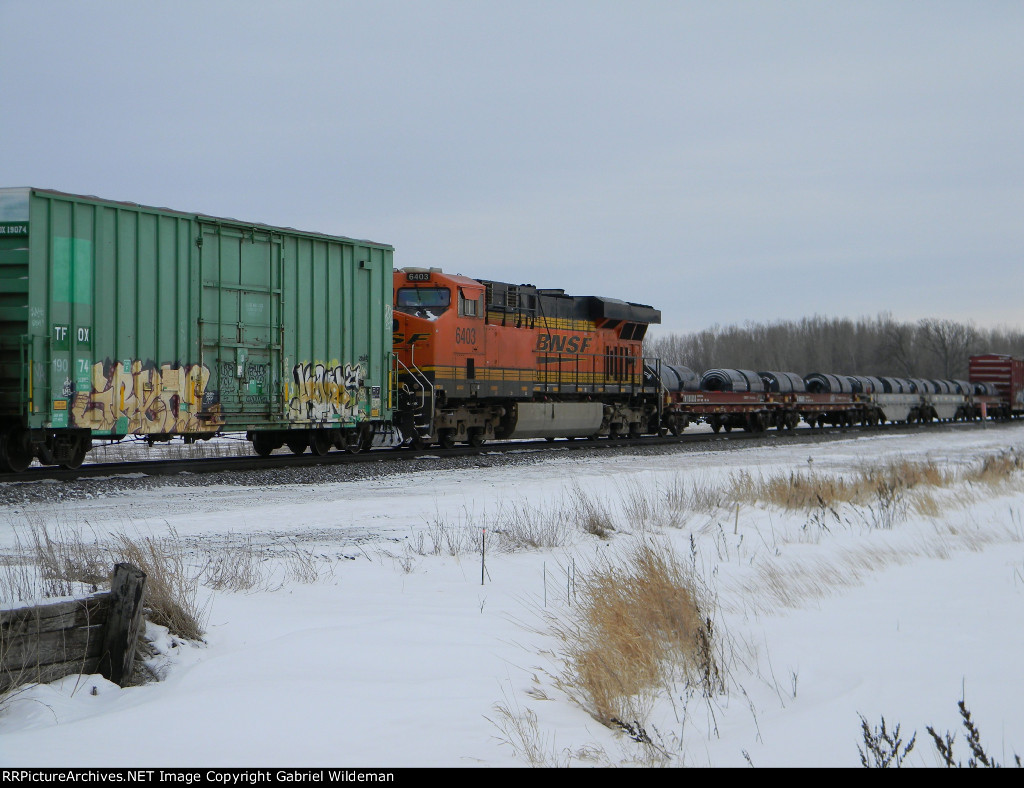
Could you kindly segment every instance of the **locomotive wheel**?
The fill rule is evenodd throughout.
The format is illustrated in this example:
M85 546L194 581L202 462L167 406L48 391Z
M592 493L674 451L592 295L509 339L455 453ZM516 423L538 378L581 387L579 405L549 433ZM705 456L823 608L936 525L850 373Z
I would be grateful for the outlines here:
M671 434L675 437L679 437L682 431L680 428L677 420L674 419L668 422L668 429Z
M456 442L455 439L455 431L451 429L445 429L440 431L439 436L439 444L442 449L450 449L454 448Z
M87 451L84 441L77 439L74 445L74 448L69 458L63 462L59 463L60 467L70 470L75 470L81 467L84 461Z
M285 444L293 454L300 455L304 453L308 445L308 438L304 435L294 435L286 439Z
M33 457L27 438L27 433L19 428L13 428L0 435L0 467L15 473L19 473L23 471L31 464Z
M486 441L483 430L480 428L471 428L468 432L468 445L475 448L478 448L483 445Z
M410 439L409 446L415 450L421 450L429 448L432 442L427 438L418 433Z
M317 429L319 430L311 430L308 440L309 446L312 453L317 456L325 456L331 449L333 445L333 439L328 430Z

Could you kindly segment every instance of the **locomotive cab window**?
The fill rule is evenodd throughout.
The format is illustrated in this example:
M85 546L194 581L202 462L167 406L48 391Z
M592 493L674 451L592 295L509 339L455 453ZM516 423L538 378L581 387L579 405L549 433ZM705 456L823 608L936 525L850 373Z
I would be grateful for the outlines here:
M396 295L396 309L401 312L421 317L436 317L445 312L450 306L451 294L449 289L432 287L408 288L398 288Z
M458 313L460 317L482 317L483 314L482 301L481 297L471 298L467 298L462 288L459 288L458 295Z

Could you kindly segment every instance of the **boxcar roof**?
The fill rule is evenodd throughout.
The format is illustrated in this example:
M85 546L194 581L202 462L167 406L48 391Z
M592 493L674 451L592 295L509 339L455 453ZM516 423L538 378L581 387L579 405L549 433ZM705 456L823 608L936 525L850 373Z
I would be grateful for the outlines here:
M256 228L270 231L285 232L329 240L342 241L371 246L393 251L393 246L383 243L313 231L308 231L290 227L275 226L257 222L248 222L226 217L218 217L203 213L184 211L123 201L112 200L90 195L82 195L35 187L21 187L36 193L89 201L112 206L118 206L194 218L199 221L234 225L249 228Z

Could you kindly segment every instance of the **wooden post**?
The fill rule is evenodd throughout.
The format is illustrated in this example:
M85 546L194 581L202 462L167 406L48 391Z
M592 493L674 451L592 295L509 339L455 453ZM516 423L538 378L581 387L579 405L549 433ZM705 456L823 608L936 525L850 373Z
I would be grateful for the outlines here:
M130 564L116 564L111 578L110 609L98 670L105 678L122 686L127 682L131 675L135 653L135 647L142 616L146 577L142 571Z

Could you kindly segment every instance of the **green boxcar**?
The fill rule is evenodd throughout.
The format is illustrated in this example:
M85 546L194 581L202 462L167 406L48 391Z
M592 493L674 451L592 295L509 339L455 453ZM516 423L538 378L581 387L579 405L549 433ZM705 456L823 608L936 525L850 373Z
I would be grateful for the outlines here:
M388 397L391 346L392 246L31 188L0 188L0 464L16 471L33 459L72 466L80 462L93 436L111 439L132 435L161 440L178 435L190 440L228 431L247 431L263 453L286 442L298 451L313 437L314 451L325 450L324 436L338 446L358 435L364 445L371 431L391 421Z

